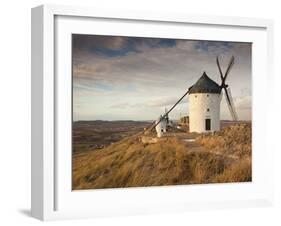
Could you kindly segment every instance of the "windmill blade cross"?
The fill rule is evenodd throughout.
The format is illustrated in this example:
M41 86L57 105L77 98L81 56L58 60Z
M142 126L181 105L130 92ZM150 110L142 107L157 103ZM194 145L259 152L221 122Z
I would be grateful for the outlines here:
M237 121L238 119L236 111L234 107L233 99L231 93L230 88L225 83L227 77L234 63L234 56L232 56L228 64L225 74L223 75L220 65L218 56L217 55L216 61L219 71L222 82L221 83L221 90L222 88L225 92L226 100L231 116L234 121Z

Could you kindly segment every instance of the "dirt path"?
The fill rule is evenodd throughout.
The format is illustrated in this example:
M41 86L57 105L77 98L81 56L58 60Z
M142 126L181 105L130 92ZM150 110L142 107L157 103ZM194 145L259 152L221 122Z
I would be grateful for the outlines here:
M196 137L200 136L198 134L186 133L178 134L171 134L171 136L177 136L179 140L181 140L185 145L188 149L189 151L194 152L208 152L222 157L227 158L234 160L238 160L240 158L237 156L229 154L225 154L217 151L213 149L211 150L206 150L206 148L202 145L197 142L196 139Z

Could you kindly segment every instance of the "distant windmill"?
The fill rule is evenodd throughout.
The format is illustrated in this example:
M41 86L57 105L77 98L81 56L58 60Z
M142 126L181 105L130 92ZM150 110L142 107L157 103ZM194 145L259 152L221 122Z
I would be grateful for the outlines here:
M234 63L234 57L232 56L226 71L223 75L220 65L218 57L216 58L216 62L219 70L221 81L221 85L218 85L216 82L209 78L205 72L203 74L195 84L189 88L187 92L162 116L158 119L156 123L150 128L153 129L158 126L158 124L167 119L168 114L178 105L187 94L189 94L189 112L190 132L201 132L216 131L220 130L220 106L222 94L222 90L224 90L226 100L231 116L234 121L238 120L237 114L234 106L232 97L231 92L229 86L225 83L228 75Z
M165 117L166 123L168 126L170 122L168 114L166 114L167 112L167 108L165 106Z
M165 118L164 118L161 114L155 124L157 135L157 137L162 137L163 133L167 132L166 131L167 126L167 122Z

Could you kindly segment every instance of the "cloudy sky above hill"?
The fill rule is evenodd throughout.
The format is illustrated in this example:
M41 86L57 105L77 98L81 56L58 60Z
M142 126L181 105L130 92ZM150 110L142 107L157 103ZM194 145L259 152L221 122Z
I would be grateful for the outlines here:
M251 43L224 42L146 38L86 35L73 35L73 114L74 120L154 120L167 108L171 107L199 78L205 71L210 78L220 84L220 78L215 59L219 56L224 71L231 56L235 56L235 62L226 82L230 86L239 119L247 120L251 119L251 47ZM180 115L188 115L188 96L173 111L169 117L173 119L178 119ZM221 119L231 119L224 97L221 106Z

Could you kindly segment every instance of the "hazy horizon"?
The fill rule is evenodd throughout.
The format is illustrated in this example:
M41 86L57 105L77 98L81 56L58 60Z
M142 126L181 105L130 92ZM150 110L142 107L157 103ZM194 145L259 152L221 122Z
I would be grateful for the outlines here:
M220 84L220 77L215 60L217 55L220 57L221 65L224 71L231 56L235 56L235 62L226 82L230 86L239 120L251 120L252 81L251 68L251 43L168 39L89 35L78 35L73 35L73 121L80 121L103 120L110 121L126 120L143 121L149 121L157 119L163 113L165 108L169 109L187 90L191 86L197 81L204 71L211 79ZM168 115L175 120L182 116L188 115L188 96ZM221 120L231 120L227 105L223 96L221 107Z

